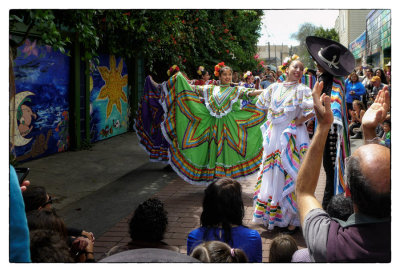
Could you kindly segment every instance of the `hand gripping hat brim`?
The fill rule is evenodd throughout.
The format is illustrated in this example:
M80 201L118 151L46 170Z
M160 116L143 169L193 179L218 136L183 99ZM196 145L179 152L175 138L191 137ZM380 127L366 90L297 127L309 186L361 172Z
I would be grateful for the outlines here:
M313 36L306 36L306 46L310 54L319 65L326 71L334 76L346 76L351 73L354 69L355 65L355 60L353 54L345 47L341 44L335 41L319 37ZM328 57L324 58L320 53L329 55L332 48L335 48L341 54L336 57L335 65L329 65Z

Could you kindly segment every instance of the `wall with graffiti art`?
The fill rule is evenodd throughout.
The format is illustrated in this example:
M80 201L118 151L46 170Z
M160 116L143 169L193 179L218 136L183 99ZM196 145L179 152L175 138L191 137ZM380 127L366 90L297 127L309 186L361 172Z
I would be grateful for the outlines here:
M99 55L99 65L96 65L94 61L90 63L90 114L91 118L90 123L90 134L92 143L101 140L127 132L128 128L128 119L130 114L128 83L128 77L126 64L122 58L118 58L112 55Z
M12 91L12 96L10 100L10 142L11 150L17 161L26 161L59 152L66 151L69 145L69 134L68 130L69 110L69 102L70 58L58 51L54 51L51 46L39 46L36 41L26 40L25 44L17 49L17 56L13 63L15 82L15 95Z

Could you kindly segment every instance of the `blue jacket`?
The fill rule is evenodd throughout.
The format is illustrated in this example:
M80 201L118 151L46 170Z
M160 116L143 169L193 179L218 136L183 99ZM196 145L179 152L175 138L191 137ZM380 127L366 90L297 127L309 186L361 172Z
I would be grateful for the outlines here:
M352 103L354 99L355 100L361 100L361 96L365 94L366 92L366 90L363 84L360 82L353 83L351 80L347 79L346 79L345 83L346 93L346 103ZM356 93L352 95L351 96L350 92L353 91Z
M9 203L10 207L9 228L9 260L11 263L30 262L30 242L28 226L25 212L25 208L23 199L20 187L15 169L10 165L10 190Z

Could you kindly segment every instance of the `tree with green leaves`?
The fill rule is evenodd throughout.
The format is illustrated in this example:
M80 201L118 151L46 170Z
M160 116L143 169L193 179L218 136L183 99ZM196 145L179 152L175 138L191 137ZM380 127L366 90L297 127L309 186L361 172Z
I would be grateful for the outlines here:
M320 27L316 29L314 35L319 37L328 39L333 40L339 42L339 35L337 31L333 28L329 29L325 29L322 27Z
M28 36L34 34L38 39L38 43L49 45L62 52L68 52L71 42L78 42L84 49L84 59L94 59L101 52L117 55L128 59L140 55L144 56L146 73L154 75L156 79L165 80L167 69L175 63L190 76L194 77L199 65L205 66L211 73L215 64L221 61L232 66L234 70L251 70L256 68L258 62L252 57L256 54L257 46L257 41L260 35L261 18L264 13L260 10L148 10L144 9L122 10L61 10L10 10L10 31L19 29L20 36L11 35L10 48L14 50L23 44Z
M316 36L337 41L339 41L339 36L337 32L334 28L329 29L325 29L322 27L317 27L311 23L303 23L299 28L298 32L291 35L291 37L299 41L300 45L295 48L294 51L299 56L303 63L305 67L311 68L315 68L315 66L306 47L305 41L307 36Z
M307 36L311 36L314 35L317 28L314 24L310 23L303 23L299 28L298 32L295 33L291 35L291 38L294 39L298 40L300 44L294 49L294 53L295 53L299 56L305 67L312 68L314 67L314 64L307 50L305 42Z

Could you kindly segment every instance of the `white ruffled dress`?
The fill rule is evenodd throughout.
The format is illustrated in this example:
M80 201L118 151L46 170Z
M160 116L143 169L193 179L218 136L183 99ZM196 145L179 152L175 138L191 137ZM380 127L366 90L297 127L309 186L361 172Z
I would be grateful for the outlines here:
M285 227L289 225L300 226L298 211L295 194L295 185L300 164L304 156L309 144L309 136L305 125L295 126L295 119L313 113L313 103L311 89L303 84L296 82L285 82L272 84L261 93L255 106L268 111L267 120L261 127L263 138L263 146L264 150L263 154L262 165L260 169L254 195L254 207L253 222L258 223L262 223L272 230L274 226Z

